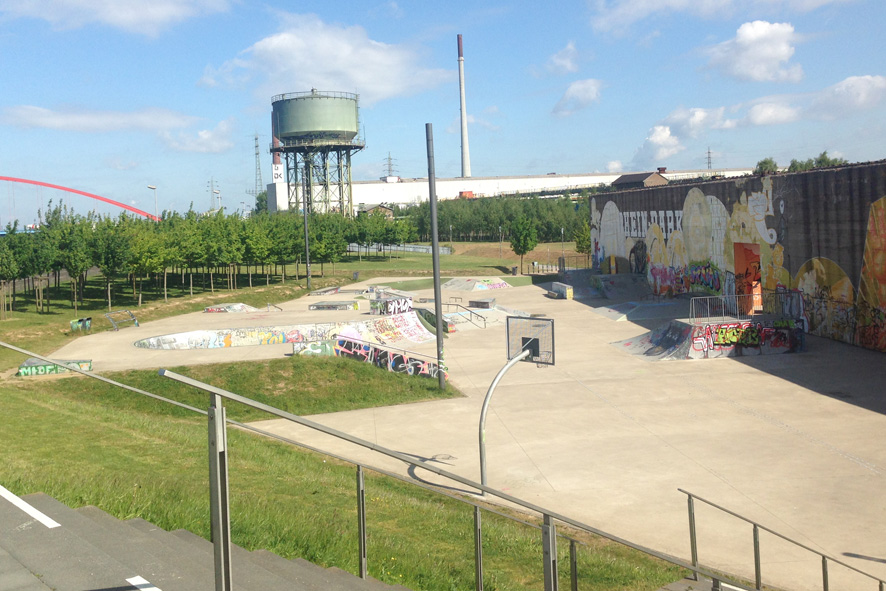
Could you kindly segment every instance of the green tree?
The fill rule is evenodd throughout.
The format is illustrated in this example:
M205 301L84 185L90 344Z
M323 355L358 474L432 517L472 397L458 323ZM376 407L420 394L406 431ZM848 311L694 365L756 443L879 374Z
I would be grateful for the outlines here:
M590 227L587 220L584 220L578 229L573 232L573 239L575 243L575 249L577 252L585 254L589 262L592 246L591 234Z
M510 232L510 243L512 251L520 257L520 273L523 274L523 259L524 255L530 252L537 246L538 242L537 232L534 224L532 220L525 216L521 216L511 225Z
M58 259L61 267L67 271L71 282L72 292L72 300L75 315L78 314L78 304L82 299L82 277L92 264L87 238L88 221L81 217L70 214L62 222L58 235Z
M118 221L108 217L101 219L95 226L90 236L89 245L92 259L101 272L105 279L108 304L108 311L112 309L112 287L114 280L122 276L127 272L130 259L130 233L125 215L121 215Z
M827 151L823 151L814 161L814 166L817 168L843 165L847 163L845 159L837 157L833 158L829 157Z
M754 174L761 175L774 173L778 171L778 166L775 160L771 156L759 161L756 166L754 170Z
M268 209L267 202L268 194L267 196L267 191L261 191L255 198L255 204L253 212L253 215L267 213Z

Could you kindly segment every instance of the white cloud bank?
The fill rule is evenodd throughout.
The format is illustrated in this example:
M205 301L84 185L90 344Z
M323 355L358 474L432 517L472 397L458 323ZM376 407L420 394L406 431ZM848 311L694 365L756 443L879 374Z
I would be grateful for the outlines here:
M751 8L773 11L808 12L830 4L837 4L853 0L589 0L592 13L591 24L595 30L605 32L622 32L635 23L653 17L661 18L674 14L678 14L705 19L720 18L735 14L747 13Z
M118 111L103 111L73 108L58 110L53 110L31 105L5 107L0 115L0 123L25 128L41 128L57 130L94 133L137 130L142 131L159 131L187 127L196 122L197 118L165 109L151 108L128 112Z
M364 107L394 97L416 94L456 79L456 71L428 68L420 64L420 50L409 46L387 44L370 39L365 29L359 26L346 27L327 23L315 15L287 15L282 16L283 27L280 32L260 40L234 58L218 67L208 67L200 83L210 86L222 84L235 85L259 79L257 93L262 98L299 89L338 90L358 93Z
M71 108L55 110L29 105L6 107L0 113L0 124L29 129L36 128L67 132L91 133L130 132L134 131L154 133L173 151L208 153L222 153L234 147L231 137L234 125L232 118L221 122L212 130L186 131L199 122L199 118L164 109L148 108L136 111L103 111Z
M58 29L73 29L92 24L99 24L142 35L154 36L174 25L194 17L225 11L229 8L229 0L25 0L5 0L0 3L0 13L13 18L32 18L43 19Z
M764 97L750 102L729 107L677 109L652 127L643 143L636 152L631 164L638 168L647 168L654 165L663 165L662 161L685 150L685 141L700 137L713 130L728 130L746 127L781 125L803 120L836 120L886 104L886 76L868 75L850 77L815 93Z

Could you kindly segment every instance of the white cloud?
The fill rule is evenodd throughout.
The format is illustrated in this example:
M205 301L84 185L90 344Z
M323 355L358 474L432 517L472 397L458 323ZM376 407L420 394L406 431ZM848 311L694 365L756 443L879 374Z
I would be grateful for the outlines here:
M677 135L695 138L711 129L729 129L736 126L736 121L725 118L725 107L708 109L702 108L679 108L672 112L663 122Z
M129 32L153 36L174 25L197 16L226 11L229 6L229 0L12 0L5 0L0 5L0 12L15 18L25 17L43 19L57 29L71 29L93 24L101 24Z
M674 14L687 14L693 17L708 19L721 18L737 13L746 13L754 7L774 12L808 12L827 5L848 2L854 0L589 0L594 14L590 22L597 31L621 32L633 24L652 17L661 18Z
M607 172L611 173L620 172L624 170L623 163L618 160L614 160L607 163L606 168Z
M574 42L570 41L566 47L551 56L548 60L545 67L550 72L554 74L562 74L573 73L579 70L577 62L578 56L578 52L575 46Z
M788 123L795 121L800 118L800 110L797 108L788 104L775 102L763 102L752 105L749 109L747 116L744 120L745 123L752 126L773 125Z
M221 121L213 130L201 130L194 133L179 132L175 134L165 131L158 134L168 147L175 151L185 152L208 153L216 154L226 152L234 146L231 136L233 131L233 119Z
M116 111L102 111L83 109L75 109L53 110L30 105L23 105L5 108L0 115L0 123L25 128L41 128L65 131L88 132L107 132L137 130L148 131L159 131L186 127L195 123L198 119L179 113L163 109L151 108L128 112Z
M241 83L254 77L261 77L256 92L263 97L315 88L323 91L333 90L359 93L361 102L365 107L389 98L415 94L456 79L456 70L431 69L420 65L420 50L404 45L393 45L372 40L361 26L345 27L324 22L315 15L287 15L282 16L283 29L278 33L258 41L235 58L216 68L208 68L200 83L211 85L222 83Z
M809 109L809 113L817 119L837 119L844 115L854 112L871 109L886 102L886 76L879 76L867 75L849 77L838 83L821 91L815 96Z
M709 49L710 65L719 69L728 75L739 79L755 81L778 81L797 82L803 78L803 70L799 64L788 64L795 51L794 44L800 39L790 23L773 23L757 20L740 26L734 39L719 44Z
M489 119L499 116L499 110L497 106L491 106L483 110L484 117L477 117L469 113L467 119L469 127L480 127L492 131L497 131L502 128ZM453 134L460 133L461 127L461 121L460 116L454 119L446 128L446 133Z
M552 113L557 116L569 116L582 109L599 100L602 87L602 81L594 79L586 79L571 83L563 95L553 109Z

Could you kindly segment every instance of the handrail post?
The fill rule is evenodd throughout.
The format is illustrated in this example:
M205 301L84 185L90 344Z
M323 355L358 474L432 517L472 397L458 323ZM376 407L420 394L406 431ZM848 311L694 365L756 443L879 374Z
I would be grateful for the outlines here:
M487 484L486 456L485 443L485 424L488 407L495 389L497 385L507 371L517 363L531 354L530 349L525 349L508 362L498 373L491 384L488 390L482 406L479 424L479 447L481 484L485 487ZM481 495L485 496L485 491L481 491Z
M213 548L216 591L232 591L232 585L228 476L227 463L226 419L222 398L219 394L211 394L208 412L208 438L210 485L211 531Z
M696 526L694 506L694 499L692 495L687 493L688 505L689 527L690 539L691 561L693 567L697 569L698 567L697 536L696 533ZM692 576L693 580L698 581L698 575L697 571L693 571Z
M357 480L357 505L358 527L358 562L359 576L362 580L367 578L367 547L366 524L365 497L365 489L364 474L362 465L357 465L356 482Z
M823 591L828 591L829 589L828 565L827 561L827 557L823 555L822 558L822 575Z
M543 519L542 532L544 571L544 587L545 591L557 591L558 587L557 560L557 551L556 526L551 516L545 513Z
M475 560L475 587L476 591L483 591L483 561L482 538L482 523L481 510L479 506L474 505L474 538Z
M761 562L759 532L759 528L757 524L753 524L753 540L754 552L755 574L755 589L760 590L762 589Z
M578 591L577 555L576 542L574 539L570 539L570 559L571 591Z

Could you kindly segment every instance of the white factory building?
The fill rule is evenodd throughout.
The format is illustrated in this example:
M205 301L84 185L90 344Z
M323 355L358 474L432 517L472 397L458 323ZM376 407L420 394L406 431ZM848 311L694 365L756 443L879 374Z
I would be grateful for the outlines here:
M435 183L437 199L442 200L464 197L490 197L551 191L576 194L585 188L611 184L624 174L637 174L628 172L620 173L552 174L536 176L479 177L459 178L437 178ZM373 181L352 181L352 200L355 212L370 206L382 204L412 205L429 200L429 184L427 178L405 178L392 176ZM752 173L751 169L692 170L668 171L660 168L659 173L669 181L713 177L726 178L744 176ZM274 179L278 181L268 185L268 207L271 212L288 210L288 193L284 171L275 170Z

